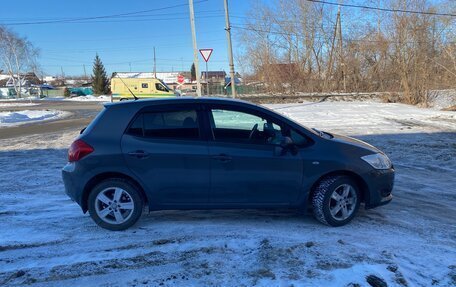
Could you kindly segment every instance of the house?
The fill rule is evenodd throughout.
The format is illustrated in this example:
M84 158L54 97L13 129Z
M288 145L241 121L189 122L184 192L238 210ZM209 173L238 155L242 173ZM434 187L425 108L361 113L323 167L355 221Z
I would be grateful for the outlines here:
M8 80L6 82L5 87L17 87L19 86L24 88L28 88L41 84L41 80L37 77L35 73L32 72L30 73L23 74L18 77L17 75L9 76ZM20 77L20 81L19 83L19 79Z
M204 82L217 83L223 83L225 82L226 72L224 71L203 71L201 74L201 78Z

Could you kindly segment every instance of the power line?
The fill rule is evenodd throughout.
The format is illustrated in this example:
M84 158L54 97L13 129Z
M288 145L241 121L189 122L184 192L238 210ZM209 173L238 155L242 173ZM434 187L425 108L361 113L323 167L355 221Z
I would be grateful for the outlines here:
M28 21L26 20L31 21L31 20L39 22L44 21L69 20L67 19L69 18L55 17L45 17L47 18L39 17L33 18L27 17L29 18L23 18L14 17L10 18L0 18L0 21L12 21L11 25L17 22ZM119 18L130 18L158 16L167 16L184 15L188 15L188 12L176 12L164 13L160 12L159 14L155 13L154 14L132 15L119 16ZM204 14L223 13L223 10L219 9L213 9L211 10L200 10L195 14Z
M9 26L32 25L48 24L61 23L65 23L81 21L90 20L102 19L117 18L132 15L142 14L145 13L158 11L170 9L179 7L188 6L188 3L179 4L152 9L136 11L126 13L122 13L109 15L105 15L88 17L84 17L70 18L58 20L42 21L26 22L3 24ZM207 0L199 0L194 3L201 3L209 1Z
M415 14L426 15L437 16L441 16L456 17L456 14L446 13L431 12L423 11L408 10L400 9L392 9L377 7L362 5L348 4L336 3L327 1L317 0L307 0L305 1L324 4L338 6L354 8L359 8L373 10L388 12L397 12Z

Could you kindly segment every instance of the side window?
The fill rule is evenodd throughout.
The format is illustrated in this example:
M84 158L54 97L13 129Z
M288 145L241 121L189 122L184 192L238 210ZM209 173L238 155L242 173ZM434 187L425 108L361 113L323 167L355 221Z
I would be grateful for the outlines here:
M181 110L183 111L151 112L146 112L142 114L133 122L128 131L128 134L138 136L142 136L147 138L168 139L197 140L199 139L199 131L197 113L195 110Z
M141 85L143 89L147 89L148 87L148 83L142 83Z
M211 109L212 119L212 130L215 141L233 142L259 144L274 144L280 142L281 138L282 138L281 127L269 120L265 119L253 114L231 110L219 109Z
M155 84L156 90L161 91L168 92L168 91L161 83L157 83Z

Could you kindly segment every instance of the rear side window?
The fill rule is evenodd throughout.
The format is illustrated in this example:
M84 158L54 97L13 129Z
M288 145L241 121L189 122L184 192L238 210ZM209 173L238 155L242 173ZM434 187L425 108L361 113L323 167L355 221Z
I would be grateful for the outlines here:
M131 125L127 133L131 135L146 137L146 138L196 140L199 139L200 134L199 132L197 110L182 110L180 111L152 112L145 112L139 115Z

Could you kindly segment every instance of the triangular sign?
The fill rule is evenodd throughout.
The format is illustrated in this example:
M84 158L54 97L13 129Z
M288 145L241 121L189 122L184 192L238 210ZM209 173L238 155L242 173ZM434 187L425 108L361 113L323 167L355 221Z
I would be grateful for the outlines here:
M214 49L201 49L199 50L202 56L206 63L207 62L208 62L213 50Z

